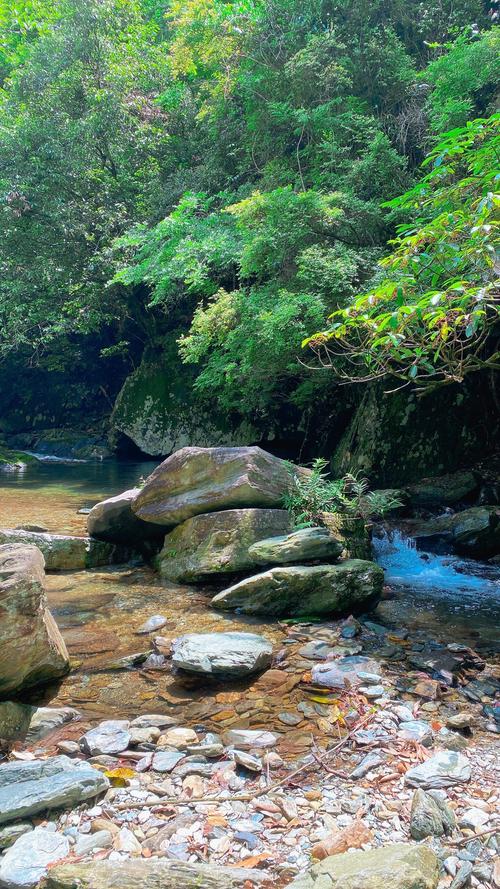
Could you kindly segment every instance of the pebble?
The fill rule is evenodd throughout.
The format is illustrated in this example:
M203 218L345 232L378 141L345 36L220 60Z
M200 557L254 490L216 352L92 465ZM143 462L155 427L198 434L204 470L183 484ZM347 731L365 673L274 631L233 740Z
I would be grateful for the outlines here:
M74 848L75 855L80 856L84 856L96 849L104 849L113 846L113 835L111 831L106 829L85 835L81 835L76 841Z
M162 615L153 615L142 624L135 632L138 635L146 635L159 629L163 627L168 623L168 619Z
M185 750L189 744L192 744L198 741L197 734L192 729L179 727L177 728L172 728L164 734L162 734L158 740L158 747L173 747L179 750Z
M489 820L489 814L478 808L472 807L461 814L459 818L459 825L462 827L471 828L475 830L485 826Z
M235 749L233 752L234 761L239 765L252 772L262 772L262 761L246 752Z

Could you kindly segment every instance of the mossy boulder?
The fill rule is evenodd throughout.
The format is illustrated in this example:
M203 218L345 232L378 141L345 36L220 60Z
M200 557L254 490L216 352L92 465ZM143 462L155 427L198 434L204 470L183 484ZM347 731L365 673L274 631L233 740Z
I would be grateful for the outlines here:
M413 531L413 535L421 545L444 545L451 548L460 555L481 559L486 559L500 554L500 506L481 506L468 509L452 515L444 515L420 525Z
M436 477L432 477L423 479L417 483L407 487L406 492L412 507L422 507L431 509L436 507L451 506L470 499L479 492L479 484L477 476L471 471L460 471Z
M367 851L350 851L346 853L330 856L312 867L307 874L295 878L288 889L357 889L436 889L439 879L439 862L435 853L425 845L392 844Z
M195 374L192 368L182 364L177 352L176 340L179 335L174 332L168 337L162 354L147 352L141 364L126 380L117 397L111 418L111 438L116 437L117 432L127 436L144 453L153 456L166 456L187 445L207 447L222 445L229 446L237 445L261 438L260 434L248 424L234 422L203 404L193 388Z
M212 601L213 608L225 611L239 611L246 614L260 614L275 617L284 616L297 617L315 615L329 615L340 616L361 611L378 600L382 591L384 576L383 569L372 562L361 560L348 560L335 565L293 566L277 567L245 579L216 595Z
M326 528L318 527L311 527L293 531L288 534L260 540L250 546L248 553L255 563L262 565L300 564L304 562L317 560L336 561L343 552L343 544L332 535Z
M248 572L259 564L250 553L251 545L265 537L281 534L290 529L290 519L286 510L249 508L227 510L194 516L179 525L165 537L164 546L158 558L159 569L163 578L176 582L197 582L210 579L221 574Z
M120 564L129 560L134 553L131 549L86 537L80 537L22 530L18 529L0 529L0 544L24 544L36 546L44 556L46 571L83 570L113 564Z

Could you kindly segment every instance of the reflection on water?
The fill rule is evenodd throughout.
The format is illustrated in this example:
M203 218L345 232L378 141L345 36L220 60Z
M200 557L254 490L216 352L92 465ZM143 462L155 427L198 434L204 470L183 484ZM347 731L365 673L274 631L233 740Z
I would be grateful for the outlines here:
M376 559L385 571L386 583L396 594L394 599L379 605L380 615L412 627L425 628L444 639L453 635L453 641L464 641L473 644L479 636L483 644L489 645L497 638L500 618L500 567L471 560L465 560L453 555L438 555L416 549L414 541L397 529L390 531L379 531L373 540Z

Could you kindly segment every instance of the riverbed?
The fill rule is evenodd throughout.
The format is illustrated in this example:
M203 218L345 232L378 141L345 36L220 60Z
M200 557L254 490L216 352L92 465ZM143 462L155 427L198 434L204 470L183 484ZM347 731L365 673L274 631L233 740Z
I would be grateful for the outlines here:
M247 714L240 701L245 689L232 686L230 690L203 686L199 678L181 681L167 669L149 670L122 667L119 660L134 654L142 655L152 648L150 637L137 635L138 628L152 614L162 614L168 622L160 631L161 645L166 651L172 639L186 632L244 629L264 634L277 649L290 644L287 626L277 623L235 615L223 615L210 609L210 598L215 588L164 585L148 566L131 566L47 575L48 602L63 634L74 665L71 674L58 685L45 690L43 703L75 706L91 723L110 716L127 718L159 709L180 716L186 724L205 723L216 729L229 703L238 703L237 724L279 726L279 712L286 708L286 699L267 700L258 718L251 707ZM500 610L500 569L416 552L404 537L394 530L375 541L377 558L387 571L386 597L370 617L393 629L407 628L412 634L432 635L438 642L461 642L486 652L495 650ZM153 470L155 463L105 461L88 463L31 462L23 472L0 475L0 526L11 527L27 523L42 525L53 532L83 535L86 531L86 516L77 512L137 484ZM33 692L32 701L40 703L40 692Z

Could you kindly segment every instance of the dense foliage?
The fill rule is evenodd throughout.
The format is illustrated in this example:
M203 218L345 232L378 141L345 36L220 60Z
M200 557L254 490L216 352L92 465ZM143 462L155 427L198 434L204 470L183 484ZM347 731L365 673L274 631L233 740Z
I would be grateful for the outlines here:
M199 395L255 421L273 415L283 404L300 406L329 397L329 379L349 375L346 361L372 346L391 295L385 269L405 279L405 292L396 294L396 318L365 371L370 377L394 370L406 379L459 378L485 356L493 364L490 342L494 296L490 257L493 199L481 202L494 164L491 114L497 88L498 29L484 0L414 0L359 0L51 0L0 0L0 179L2 230L0 245L0 358L57 369L73 367L75 349L84 349L86 339L101 351L104 376L110 357L137 363L145 346L161 354L163 339L180 328L179 352L183 361L194 364ZM333 376L311 373L301 343L326 326L331 313L342 334L341 356L333 362ZM427 331L431 322L440 330L439 361L429 358ZM424 237L432 267L420 276L414 269ZM404 311L423 298L433 307L425 316ZM378 273L377 264L396 235L395 250ZM383 294L374 306L364 309L363 292ZM403 271L406 256L413 251L411 272ZM436 137L454 126L462 129L437 141ZM423 180L418 166L430 151ZM451 297L453 318L442 318ZM433 268L438 253L445 270ZM478 115L485 122L466 127ZM465 365L460 357L467 340Z

